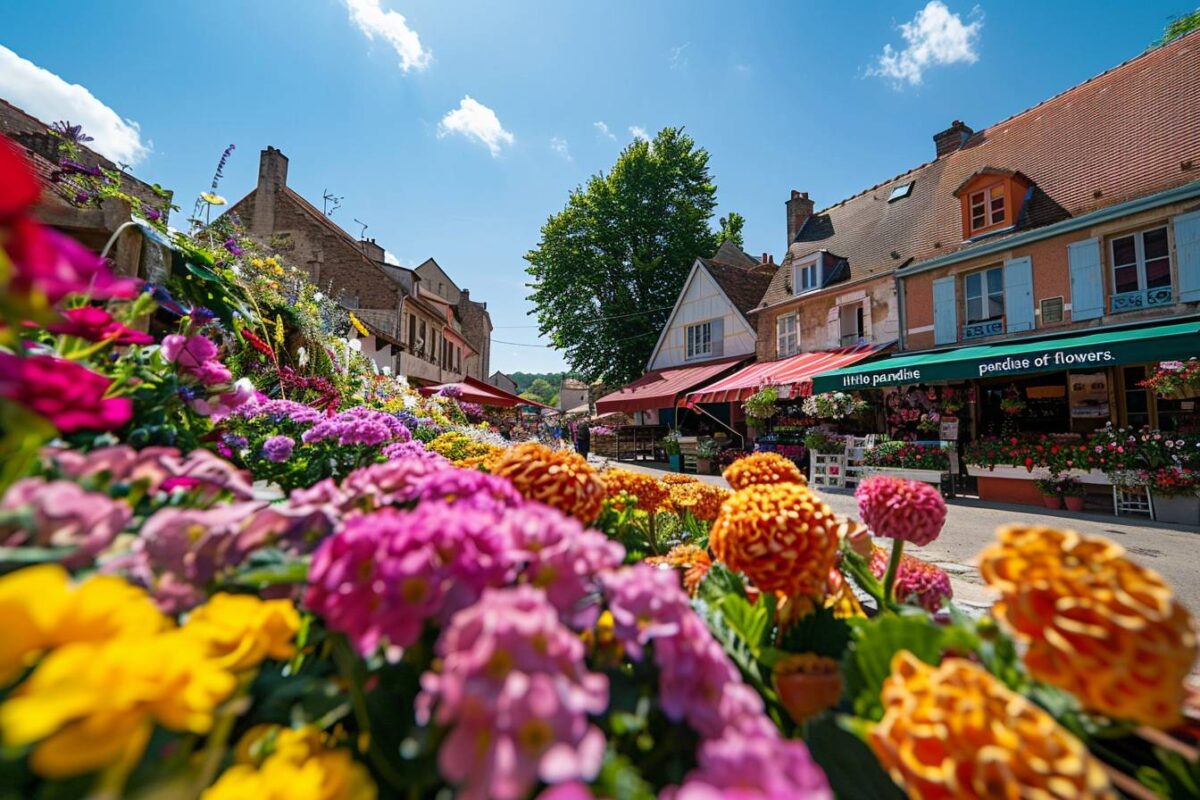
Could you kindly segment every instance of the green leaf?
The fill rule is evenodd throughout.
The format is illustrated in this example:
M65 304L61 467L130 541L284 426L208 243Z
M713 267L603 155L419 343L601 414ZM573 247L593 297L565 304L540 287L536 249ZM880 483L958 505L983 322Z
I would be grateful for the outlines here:
M50 562L58 562L69 556L76 551L75 547L44 548L40 547L0 547L0 572L4 572L7 566L17 567Z
M780 639L780 648L789 653L805 653L810 652L841 661L850 642L852 630L848 621L836 617L833 609L822 607L814 610L786 629Z
M275 585L301 583L307 578L309 566L307 558L294 561L281 563L263 567L255 567L233 574L224 582L228 585L260 589Z
M881 766L866 742L848 729L834 715L825 715L807 725L805 740L814 759L825 773L836 797L842 800L903 800L906 796Z

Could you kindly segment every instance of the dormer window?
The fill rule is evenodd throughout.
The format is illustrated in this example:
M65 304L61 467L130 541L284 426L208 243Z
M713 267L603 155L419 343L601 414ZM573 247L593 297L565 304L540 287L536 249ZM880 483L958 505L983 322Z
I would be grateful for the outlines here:
M986 167L970 175L953 193L962 202L963 239L968 240L981 236L1013 229L1022 212L1021 206L1030 195L1032 182L1019 171Z
M1006 218L1006 208L1005 187L1003 183L999 183L970 195L971 230L974 232L1002 224Z
M799 294L822 287L824 279L821 254L817 253L810 261L798 263L794 267L793 280L794 294Z

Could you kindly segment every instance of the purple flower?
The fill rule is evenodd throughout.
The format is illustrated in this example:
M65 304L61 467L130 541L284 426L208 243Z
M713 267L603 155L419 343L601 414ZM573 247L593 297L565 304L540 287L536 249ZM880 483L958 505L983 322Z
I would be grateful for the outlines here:
M405 442L398 442L385 446L382 451L383 457L388 460L399 460L409 458L415 458L429 460L442 463L448 466L450 462L443 456L433 451L427 450L421 442L416 440L412 440Z
M292 438L284 435L276 435L269 438L263 443L262 450L263 457L274 463L283 463L288 461L291 457L295 443Z
M698 754L699 767L691 772L683 786L676 790L669 790L660 795L667 800L717 800L732 798L740 800L829 800L832 796L827 780L812 758L803 742L783 739L777 736L746 736L732 734L703 743Z
M230 237L223 243L226 250L235 257L238 257L242 255L244 251L238 244L234 237Z
M306 445L332 439L342 446L374 446L393 441L407 442L412 438L409 430L393 415L363 407L355 407L324 419L317 423L301 436Z

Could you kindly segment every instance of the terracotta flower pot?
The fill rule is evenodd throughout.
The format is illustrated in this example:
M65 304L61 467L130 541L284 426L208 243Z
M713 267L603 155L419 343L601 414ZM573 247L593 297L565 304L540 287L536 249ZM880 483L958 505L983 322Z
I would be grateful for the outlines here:
M1046 508L1054 510L1062 509L1062 499L1057 495L1044 495L1041 497Z
M1068 495L1063 498L1067 510L1078 512L1083 510L1084 508L1086 498L1083 496L1072 496Z
M781 703L795 722L801 724L816 714L835 705L839 700L842 689L842 678L839 672L815 674L794 672L774 675L775 687L779 695Z

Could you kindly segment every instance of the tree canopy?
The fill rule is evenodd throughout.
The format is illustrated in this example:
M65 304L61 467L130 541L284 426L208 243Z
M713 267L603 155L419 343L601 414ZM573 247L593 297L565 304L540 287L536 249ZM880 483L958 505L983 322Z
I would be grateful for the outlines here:
M743 233L742 233L745 222L745 218L740 214L736 212L730 212L726 217L722 217L719 221L721 229L718 235L718 244L722 244L726 241L730 241L740 249L744 247Z
M663 128L652 141L636 140L623 150L610 172L593 176L585 186L573 190L563 211L551 215L542 229L539 245L527 254L533 301L541 333L562 349L571 368L589 380L601 379L616 385L640 375L695 258L712 254L719 242L709 223L716 205L716 190L708 171L709 154L679 128Z

